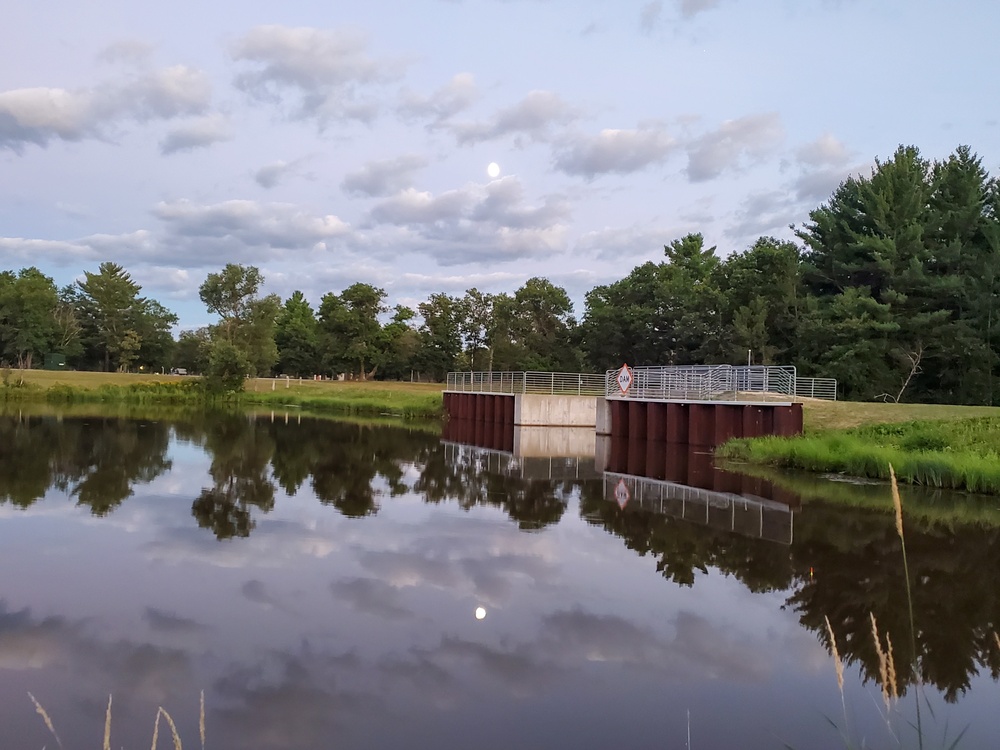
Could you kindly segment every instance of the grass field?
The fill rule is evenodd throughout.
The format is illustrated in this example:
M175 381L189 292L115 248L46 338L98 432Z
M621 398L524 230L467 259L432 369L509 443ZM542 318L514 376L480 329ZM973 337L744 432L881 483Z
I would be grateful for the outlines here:
M409 418L438 418L442 416L441 384L369 381L326 381L271 379L260 378L247 381L245 391L234 402L244 405L258 405L274 408L287 406L322 413L381 415ZM55 372L31 370L12 372L8 380L13 386L23 377L25 388L9 388L6 395L9 399L36 400L161 403L189 403L204 398L195 386L201 379L187 376L81 372Z

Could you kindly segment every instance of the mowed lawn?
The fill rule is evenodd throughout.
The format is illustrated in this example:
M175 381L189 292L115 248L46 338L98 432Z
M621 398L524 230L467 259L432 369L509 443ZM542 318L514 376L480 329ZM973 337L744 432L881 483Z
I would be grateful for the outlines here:
M934 420L954 420L985 416L1000 417L1000 407L993 407L824 401L808 399L803 404L805 432L812 433L833 429L845 429L871 424ZM324 381L258 378L247 382L246 392L262 394L272 391L277 398L283 394L292 398L349 400L370 398L394 401L394 397L428 397L442 392L445 386L440 383L418 383L387 381ZM54 372L39 370L23 371L25 382L44 388L59 384L82 389L95 389L105 385L122 386L143 382L181 382L190 380L192 376L82 372ZM15 382L22 372L13 370L10 379Z

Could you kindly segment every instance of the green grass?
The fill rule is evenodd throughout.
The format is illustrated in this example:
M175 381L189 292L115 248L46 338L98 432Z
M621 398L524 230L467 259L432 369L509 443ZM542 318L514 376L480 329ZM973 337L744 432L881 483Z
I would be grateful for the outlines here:
M869 425L849 430L831 430L790 438L772 437L729 441L715 452L721 458L822 473L837 473L888 480L890 463L900 480L907 483L979 493L1000 494L1000 417L981 417L972 419L928 421Z
M255 405L270 408L296 408L319 414L344 414L390 416L411 419L437 419L443 415L442 385L380 381L358 382L252 379L247 381L244 394L214 398L203 391L200 378L180 376L81 372L54 372L30 370L13 372L8 379L9 385L0 387L0 400L11 402L45 402L61 404L85 403L164 404L227 403L235 405Z

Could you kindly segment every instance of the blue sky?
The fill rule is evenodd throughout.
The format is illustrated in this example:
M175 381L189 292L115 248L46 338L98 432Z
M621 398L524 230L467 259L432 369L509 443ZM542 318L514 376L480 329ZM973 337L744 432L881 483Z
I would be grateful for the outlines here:
M415 305L434 292L513 291L532 275L544 275L570 292L581 315L584 291L623 276L637 263L661 258L663 244L696 230L724 256L764 234L787 237L845 176L865 172L901 144L916 144L928 158L945 158L959 143L972 145L992 173L998 172L998 54L992 37L1000 25L1000 6L984 2L817 0L669 0L609 3L586 0L444 0L195 4L188 0L152 5L110 0L81 3L41 0L5 8L0 44L0 268L36 265L64 285L108 259L124 264L149 294L180 314L184 329L213 322L196 295L204 277L230 261L257 265L282 298L301 288L312 302L361 280L387 289L389 302ZM491 161L502 169L495 179L486 174Z

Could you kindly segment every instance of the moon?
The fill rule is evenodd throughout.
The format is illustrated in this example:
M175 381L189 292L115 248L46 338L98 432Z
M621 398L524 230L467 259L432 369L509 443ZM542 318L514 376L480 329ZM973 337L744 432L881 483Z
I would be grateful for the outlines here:
M490 178L495 178L499 176L501 170L499 164L495 162L491 162L487 168L487 173Z
M475 611L475 616L477 620L481 620L485 619L487 613L484 607L478 607Z

